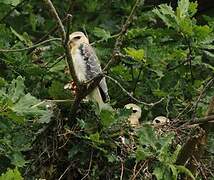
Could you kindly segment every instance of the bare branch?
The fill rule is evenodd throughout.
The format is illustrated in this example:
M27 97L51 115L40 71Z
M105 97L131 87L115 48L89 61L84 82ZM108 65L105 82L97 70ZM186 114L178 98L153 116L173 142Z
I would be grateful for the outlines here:
M19 52L29 50L40 46L49 42L54 41L61 41L61 38L51 38L53 39L49 39L39 43L32 46L19 49L0 49L0 52Z
M148 103L141 101L137 99L123 87L118 81L111 77L107 75L104 76L106 77L112 81L120 87L124 93L125 93L132 99L136 102L140 104L142 104L148 106L154 106L160 103L165 99L163 98L162 97L159 101L152 103Z
M134 5L127 19L123 25L122 25L120 33L119 33L117 38L115 44L113 51L112 56L108 63L107 64L104 68L103 70L106 71L109 67L115 60L115 58L119 52L122 45L123 39L123 37L127 31L129 26L131 23L133 19L133 17L135 13L138 6L140 5L141 1L144 3L144 0L136 0Z
M30 1L28 0L24 0L20 2L14 7L6 13L7 14L3 16L0 20L0 22L3 22L8 16L9 18L9 15L13 12L15 12L13 11L21 7L26 3L24 2Z
M58 179L59 180L61 180L63 177L71 167L73 165L71 164L70 164L63 173Z
M194 106L190 109L190 112L193 108L193 118L194 118L196 110L197 110L198 105L201 100L201 99L205 92L210 86L211 88L212 83L213 85L214 79L214 78L213 78L209 79L209 80L201 91L200 94L197 99Z
M73 63L70 49L69 44L69 29L72 15L68 15L67 28L67 32L66 34L65 29L59 16L55 8L50 0L44 0L44 2L48 5L50 12L51 10L52 15L56 20L59 26L61 32L62 44L65 50L67 59L67 63L69 70L70 73L75 83L76 83L78 92L73 105L73 112L74 114L80 102L84 97L82 99L81 92L83 91L79 81L78 80L77 76L76 76Z
M66 33L63 25L61 19L60 19L58 14L56 10L51 1L52 0L44 0L44 1L48 6L50 8L49 10L54 18L55 18L60 28L62 41L64 42L66 38Z
M201 118L196 118L193 120L187 122L186 124L190 125L197 124L204 124L208 122L213 122L214 124L214 115L210 115L212 116L208 116Z
M83 178L80 179L83 180L87 178L90 172L91 168L93 155L93 151L92 150L91 155L89 165L87 172Z

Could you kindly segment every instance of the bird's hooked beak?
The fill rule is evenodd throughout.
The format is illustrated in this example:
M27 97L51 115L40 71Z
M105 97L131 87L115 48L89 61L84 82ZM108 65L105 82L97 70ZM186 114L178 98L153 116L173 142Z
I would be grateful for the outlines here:
M89 43L88 39L87 38L84 33L78 31L76 32L72 32L74 33L70 34L69 39L69 44L71 48L75 46L76 45L80 44L81 43Z

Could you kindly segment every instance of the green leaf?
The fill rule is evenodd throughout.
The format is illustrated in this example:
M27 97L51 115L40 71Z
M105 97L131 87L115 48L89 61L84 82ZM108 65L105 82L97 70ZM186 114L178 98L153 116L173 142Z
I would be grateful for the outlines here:
M137 50L133 48L128 48L130 47L124 49L127 54L136 60L141 61L145 61L144 56L144 49L139 49Z
M153 173L157 179L158 180L164 180L164 172L162 168L160 167L156 167L153 172Z
M26 34L28 33L23 33L23 35L22 35L15 31L16 30L11 27L11 32L22 42L29 46L33 45L32 44L32 43L28 35Z
M178 173L177 169L175 165L170 164L167 166L169 166L172 172L172 178L173 180L177 180L178 174Z
M211 37L209 37L211 32L212 32L212 29L208 26L206 25L202 26L196 25L198 26L194 26L194 34L197 39L202 40L209 38Z
M189 10L189 14L191 18L193 16L196 14L198 5L197 1L193 2L190 2L188 12Z
M138 133L139 139L139 143L143 145L147 145L151 146L155 151L156 149L156 145L157 141L154 129L149 125L147 124L145 125L140 129Z
M39 123L49 123L51 119L53 116L53 112L50 110L45 110L47 111L44 110L41 117L36 121Z
M184 173L190 177L193 179L191 180L195 180L195 178L189 169L188 169L184 166L177 165L176 167L179 173Z
M176 18L175 13L172 8L173 7L166 5L168 4L163 4L158 6L159 8L157 9L156 7L153 11L153 13L154 13L169 27L175 27L176 23Z
M162 137L160 140L161 145L161 149L159 151L158 159L162 162L169 163L173 163L173 162L171 158L171 154L169 157L170 152L169 149L171 144L174 137L174 134L170 134L165 137ZM174 161L174 158L173 159Z
M136 152L136 159L137 161L141 161L142 159L142 161L149 157L153 155L153 153L151 153L148 149L144 148L141 147L143 146L138 146Z
M105 30L101 28L95 27L93 31L94 35L99 38L102 38L103 40L107 40L112 37L111 36L110 32Z
M170 168L167 164L157 163L157 164L153 172L153 173L157 179L158 180L172 180L172 177Z
M37 99L33 96L28 93L22 97L21 97L19 101L10 108L19 115L24 116L28 116L26 115L33 116L39 117L40 118L36 121L39 123L49 123L52 116L53 116L53 112L51 110L47 110L44 104L39 105L41 101Z
M170 157L172 163L175 163L177 159L179 153L181 149L181 145L178 144L175 151L173 153Z
M44 112L43 110L39 110L38 107L32 107L35 105L39 103L40 101L28 93L29 94L27 94L20 98L18 102L12 107L11 108L13 111L21 115L26 115L39 114L39 115L43 113Z
M6 173L4 173L0 176L0 180L23 180L23 179L20 172L19 173L18 168L14 168L16 169L8 169Z
M114 122L115 118L114 117L114 113L110 111L106 110L102 110L100 113L101 122L104 127L108 127Z
M20 97L24 95L24 90L25 88L24 83L24 79L20 76L18 76L16 80L15 78L11 83L8 90L8 95L11 99L14 103L15 102L19 99L20 99Z
M189 0L182 0L178 1L178 6L176 10L177 17L181 19L183 19L187 17L188 15L188 11L190 3Z
M78 144L77 144L71 148L68 152L68 156L69 160L72 160L76 154L80 151L81 147L80 148Z
M22 152L15 152L10 156L9 157L10 159L12 164L18 167L23 167L27 162L27 160L26 162L22 154L20 153Z
M13 6L17 6L21 1L22 0L0 0L0 3L8 4Z
M104 140L100 140L100 134L97 132L93 134L90 134L89 139L94 142L97 143L101 144L104 143Z

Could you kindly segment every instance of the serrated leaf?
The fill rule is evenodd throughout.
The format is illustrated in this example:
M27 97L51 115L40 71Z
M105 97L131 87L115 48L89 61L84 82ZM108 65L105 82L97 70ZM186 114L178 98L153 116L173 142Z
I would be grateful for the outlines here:
M142 161L149 157L153 155L153 153L152 153L147 149L143 148L140 146L139 146L136 151L136 159L137 161L141 161L142 159Z
M108 40L111 36L110 32L105 30L101 28L95 27L93 31L93 32L95 36L103 39L104 40Z
M212 31L212 29L208 26L206 25L202 26L196 25L198 26L194 26L194 34L196 38L197 36L197 39L202 40L211 38L209 36Z
M16 102L20 97L24 95L24 90L25 88L24 83L24 79L20 76L18 76L17 79L14 79L9 86L8 93L9 98L14 102Z
M157 179L158 180L163 180L164 174L164 172L162 168L160 167L156 167L153 172L153 173Z
M188 1L190 0L182 0L178 1L178 6L176 10L177 17L181 19L187 18L185 17L188 16L188 11L190 2Z
M20 153L22 152L15 152L10 156L9 157L10 159L12 164L18 167L23 167L27 162L27 160L26 162L22 154Z
M193 2L190 2L188 10L189 12L190 17L194 16L196 14L198 5L197 1Z
M51 119L53 116L53 112L51 110L47 110L45 111L44 109L42 116L36 121L39 123L49 123Z
M172 174L172 178L173 180L177 180L178 174L178 173L177 169L175 165L169 164L168 166L170 167Z
M172 153L170 153L169 149L171 144L174 137L174 134L170 134L165 137L162 137L162 139L160 139L161 149L160 148L158 157L161 162L169 163L173 163L171 158L171 154L170 156L168 155ZM174 161L174 158L173 159Z
M24 116L28 116L26 115L33 116L37 117L37 122L40 123L49 123L51 119L52 115L53 117L53 113L51 110L47 110L44 105L38 105L41 101L37 99L33 96L28 93L22 97L21 97L19 101L10 108L19 115Z
M184 166L177 165L176 167L179 173L184 173L190 177L193 179L191 180L195 180L195 178L189 169L188 169Z
M154 129L149 125L147 124L143 126L138 133L139 139L139 143L143 145L148 145L152 147L152 148L156 150L156 145L157 141Z
M20 98L18 102L12 107L11 108L13 111L21 115L28 115L37 114L41 114L45 111L42 110L39 110L38 107L32 107L35 105L39 103L40 101L28 93L29 94L27 94Z
M133 48L128 48L130 47L124 49L127 54L136 60L141 61L145 61L144 58L144 49L139 49L137 50Z
M154 13L169 27L174 27L176 24L176 18L175 13L172 8L172 7L166 4L163 4L158 6L159 8L157 9L156 7L153 11L153 13Z
M208 51L203 51L206 56L209 60L214 61L214 54Z
M114 115L111 111L106 110L102 110L100 113L101 122L104 127L109 127L114 121L115 120Z
M0 3L8 4L13 6L17 6L21 1L22 0L0 0Z
M97 132L93 134L90 134L88 138L93 142L101 144L104 143L104 140L100 140L100 134Z
M17 168L13 169L9 169L4 173L0 176L0 180L23 180L23 179L20 172L19 172Z

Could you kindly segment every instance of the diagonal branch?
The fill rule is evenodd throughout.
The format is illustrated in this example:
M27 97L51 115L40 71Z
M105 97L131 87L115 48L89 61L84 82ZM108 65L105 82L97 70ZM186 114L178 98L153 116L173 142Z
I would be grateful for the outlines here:
M48 5L50 9L49 9L52 15L56 20L60 28L59 28L61 32L61 36L63 43L65 41L66 37L66 33L63 25L61 19L60 19L58 14L56 10L51 1L52 0L44 0L44 2Z
M75 73L74 67L71 54L69 43L69 29L72 16L70 15L68 15L67 33L66 34L65 29L59 16L55 8L50 0L44 0L44 1L47 5L52 15L56 20L59 26L61 32L62 44L66 52L67 62L69 69L69 71L73 79L77 86L77 93L73 106L72 113L75 114L79 104L83 98L85 98L88 94L92 92L95 87L97 87L97 86L104 76L101 74L95 77L92 82L85 84L80 83Z
M0 52L19 52L33 49L34 48L38 47L49 42L54 41L61 41L61 38L51 38L53 39L49 39L41 42L37 44L35 44L32 46L19 49L0 49Z
M156 102L152 103L148 103L141 101L136 98L123 87L118 81L113 78L109 76L105 75L105 77L106 77L119 86L125 94L126 94L132 99L136 102L140 104L142 104L146 106L152 106L152 107L160 103L165 99L163 98L162 98Z
M71 18L73 16L68 16L67 33L66 32L61 20L58 15L56 10L51 1L52 0L44 0L45 4L46 3L49 8L49 10L54 18L55 18L59 26L61 33L62 43L64 48L66 52L67 62L69 69L71 75L73 79L77 86L77 93L73 106L72 113L75 114L77 110L79 104L83 98L84 98L94 90L100 82L104 76L104 74L99 74L94 78L90 81L85 83L80 83L75 73L70 49L69 44L69 30ZM116 55L122 44L123 38L123 37L127 31L129 26L131 23L136 10L142 0L136 0L136 1L126 21L122 27L120 32L117 37L112 57L104 69L104 71L108 69L114 60ZM149 104L145 103L144 104L153 106L157 103L153 103ZM140 101L135 100L138 102Z
M118 54L120 51L122 44L124 36L126 33L128 29L128 28L132 22L133 18L134 15L138 6L140 5L141 1L144 3L144 0L136 0L134 5L127 19L123 25L122 24L121 31L119 33L115 43L111 59L109 61L105 67L104 67L103 71L106 71L109 67L115 60L115 59L118 55Z

